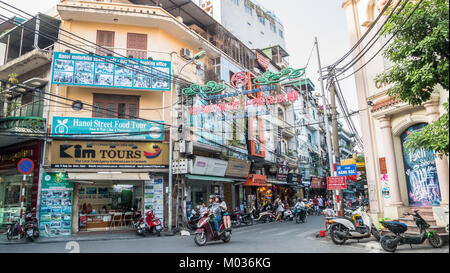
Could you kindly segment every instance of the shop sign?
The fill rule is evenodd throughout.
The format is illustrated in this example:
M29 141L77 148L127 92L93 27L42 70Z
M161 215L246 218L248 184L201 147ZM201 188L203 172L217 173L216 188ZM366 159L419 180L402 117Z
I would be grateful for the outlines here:
M327 186L323 178L317 177L312 177L311 180L311 188L323 189L327 188Z
M330 190L344 190L347 188L346 185L346 181L345 177L327 177L327 189Z
M227 161L200 156L196 156L191 173L194 174L203 175L207 175L219 177L224 177L227 169L228 163Z
M169 160L169 147L167 143L131 142L118 142L114 143L105 141L53 141L51 147L51 168L63 168L88 169L92 168L103 169L141 169L145 168L158 169L168 168Z
M277 174L277 180L284 181L286 181L289 173L289 169L287 161L284 161L279 164Z
M264 187L268 186L267 181L268 181L267 176L263 175L254 174L250 174L247 178L246 182L242 185L245 186L251 186Z
M225 174L227 176L237 177L241 177L246 178L248 175L250 170L251 164L251 162L242 160L235 159L231 158L232 159L229 159L227 168Z
M344 176L357 175L357 171L356 164L351 164L353 165L340 165L336 166L337 176Z
M143 59L133 59L105 56L99 57L83 54L73 54L69 53L55 52L53 58L53 65L52 84L78 86L86 86L152 90L170 90L171 86L171 63L164 61L154 61Z
M70 236L72 233L72 216L73 194L73 182L68 181L64 173L43 173L41 196L39 228L41 236L45 237L64 236Z
M289 173L287 178L287 182L290 183L296 183L301 184L302 182L302 176L299 174L293 173Z
M144 210L145 216L148 211L153 210L154 215L161 220L163 226L164 214L163 191L163 177L151 177L151 180L145 181L144 190Z
M53 137L86 138L128 140L139 140L162 141L164 140L164 122L160 121L150 122L152 121L138 120L118 119L96 118L72 117L58 117L54 116L52 121L51 136Z

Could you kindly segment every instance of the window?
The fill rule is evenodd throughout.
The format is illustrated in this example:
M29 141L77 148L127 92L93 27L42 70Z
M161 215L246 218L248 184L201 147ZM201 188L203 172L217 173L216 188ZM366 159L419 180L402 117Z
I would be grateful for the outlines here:
M248 3L244 3L245 11L251 16L253 15L253 11L251 7L248 5L246 4Z
M270 23L270 28L272 31L276 33L276 27L274 23Z
M146 59L147 57L147 35L145 34L127 33L127 57L129 57L139 59Z
M264 32L263 31L259 32L263 35L264 35Z
M249 22L246 23L250 26L251 26L251 23Z
M102 47L113 50L114 46L114 39L115 33L112 31L106 31L98 30L97 33L97 39L96 44ZM111 52L97 47L96 54L98 55L105 56L113 53Z
M135 119L139 114L139 96L122 95L104 94L94 94L93 103L94 107L93 112L93 117L106 118L131 119Z
M282 30L280 28L279 32L279 36L282 38L284 38L284 34Z
M258 16L259 23L260 21L264 26L265 24L265 18L261 15L262 16Z

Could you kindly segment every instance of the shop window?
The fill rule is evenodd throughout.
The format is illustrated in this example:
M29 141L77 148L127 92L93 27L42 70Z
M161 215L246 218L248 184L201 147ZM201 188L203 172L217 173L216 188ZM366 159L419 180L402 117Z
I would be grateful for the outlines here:
M132 119L133 119L139 116L139 96L122 95L102 94L94 94L93 105L95 106L93 110L93 117L106 118Z

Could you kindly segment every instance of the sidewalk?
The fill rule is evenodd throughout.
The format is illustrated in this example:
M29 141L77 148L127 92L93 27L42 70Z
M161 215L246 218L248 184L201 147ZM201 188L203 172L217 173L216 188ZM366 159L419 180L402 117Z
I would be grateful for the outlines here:
M137 235L134 230L119 230L117 231L88 232L81 232L70 236L48 237L40 237L33 242L36 243L43 244L48 243L53 243L75 241L93 241L116 240L121 240L138 239L143 237ZM0 234L0 245L22 244L26 244L31 243L23 239L14 239L10 241L6 239L6 234L2 233L4 234ZM168 232L162 231L160 236L172 236ZM151 237L151 235L147 235L146 237Z

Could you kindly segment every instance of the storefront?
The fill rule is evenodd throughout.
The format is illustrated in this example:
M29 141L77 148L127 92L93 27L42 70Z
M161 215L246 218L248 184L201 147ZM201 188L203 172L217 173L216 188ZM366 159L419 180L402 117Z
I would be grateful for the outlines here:
M243 185L244 189L244 194L245 202L247 205L247 209L254 207L260 210L264 208L268 205L272 203L273 194L272 190L272 186L266 182L268 181L267 176L263 175L254 174L250 174L246 181Z
M320 196L324 197L328 195L326 180L324 178L320 177L311 177L311 188L309 192L310 198L314 198L316 196Z
M132 229L131 222L132 210L140 210L143 214L147 211L153 209L156 216L163 221L164 217L164 206L163 193L164 183L167 179L169 148L167 143L129 142L81 141L56 141L51 142L51 164L52 172L64 174L65 180L73 184L72 232L126 229Z
M7 147L2 147L0 153L0 231L5 231L8 225L18 220L20 216L21 194L23 175L18 172L17 167L17 163L23 158L30 158L34 163L34 171L30 174L26 176L25 192L24 207L24 211L36 209L37 203L40 164L41 158L41 142L37 141L22 143Z
M244 189L242 185L246 182L250 169L251 165L251 161L229 158L227 169L224 175L228 178L232 179L234 183L229 186L225 188L225 196L230 196L230 198L227 198L227 204L233 204L230 207L230 211L237 208L244 211L246 206L244 200Z

